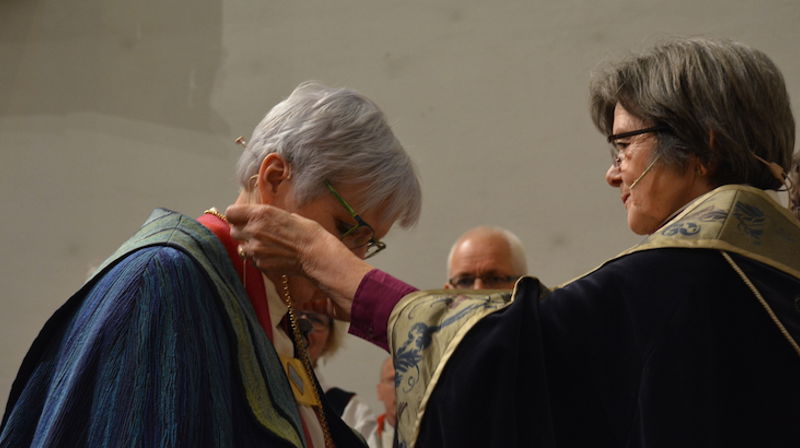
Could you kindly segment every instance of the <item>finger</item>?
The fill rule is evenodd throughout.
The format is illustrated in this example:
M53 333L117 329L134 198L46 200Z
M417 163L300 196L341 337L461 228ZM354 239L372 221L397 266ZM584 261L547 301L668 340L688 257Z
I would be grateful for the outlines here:
M241 227L232 225L230 229L230 234L232 238L241 241L245 241L251 238L252 236L246 229L245 227Z
M251 218L253 211L254 206L247 204L233 204L228 207L225 212L225 215L231 225L241 226L247 223Z
M287 247L275 241L266 241L262 239L253 238L247 240L241 244L249 255L256 257L260 257L274 259L276 263L297 262L296 253L293 249Z
M291 275L304 275L303 270L295 258L288 256L276 256L274 252L270 251L262 251L256 250L247 254L249 259L253 264L257 268L263 272L267 273L274 272L279 272Z
M226 210L226 214L229 210L233 215L228 216L228 220L231 225L231 236L236 239L241 240L252 238L272 240L281 235L287 236L280 232L286 229L290 214L277 207L261 204L256 205L231 205Z

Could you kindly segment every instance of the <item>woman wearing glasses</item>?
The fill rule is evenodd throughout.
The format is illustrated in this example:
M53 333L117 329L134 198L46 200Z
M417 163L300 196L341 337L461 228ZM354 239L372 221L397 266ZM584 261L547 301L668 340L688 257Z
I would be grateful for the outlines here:
M243 247L270 261L264 267L290 269L315 279L352 319L351 332L384 346L390 341L398 377L399 441L410 446L591 446L614 447L736 446L796 446L800 436L800 231L797 219L764 191L782 189L794 149L795 125L783 78L774 63L762 52L738 43L699 38L672 40L596 72L590 89L592 119L614 147L606 181L619 192L630 229L646 239L585 276L549 292L530 277L517 281L512 301L501 295L418 293L402 298L415 289L349 255L335 238L317 238L319 225L273 209L236 207L229 210ZM273 238L252 238L256 228Z
M231 238L227 216L211 208L197 220L166 210L156 210L140 231L102 266L96 275L51 318L26 357L11 392L0 435L0 446L217 446L221 447L284 446L305 447L362 446L363 442L329 406L314 375L297 310L314 300L325 300L326 294L308 279L284 270L257 270L249 253L241 252ZM271 205L318 223L319 237L328 232L354 256L365 259L385 246L380 241L395 222L407 227L419 219L420 189L412 163L386 122L384 115L372 101L353 91L304 82L265 116L253 132L237 165L241 189L236 205Z

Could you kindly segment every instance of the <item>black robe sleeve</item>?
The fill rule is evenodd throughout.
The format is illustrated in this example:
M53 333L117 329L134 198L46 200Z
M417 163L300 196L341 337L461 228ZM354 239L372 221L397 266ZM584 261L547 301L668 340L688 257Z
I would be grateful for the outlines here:
M433 393L426 409L416 447L514 447L519 446L554 447L547 384L538 318L538 299L545 288L534 278L525 278L518 283L515 301L507 307L482 319L466 336L448 362L442 378Z

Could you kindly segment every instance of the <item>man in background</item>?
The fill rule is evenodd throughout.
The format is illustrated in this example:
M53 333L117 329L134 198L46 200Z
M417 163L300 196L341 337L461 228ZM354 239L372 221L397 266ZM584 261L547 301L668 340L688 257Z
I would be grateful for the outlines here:
M527 273L527 264L523 246L519 238L511 232L505 229L494 227L481 226L469 230L460 236L451 249L448 259L448 280L443 288L450 289L512 289L517 279Z

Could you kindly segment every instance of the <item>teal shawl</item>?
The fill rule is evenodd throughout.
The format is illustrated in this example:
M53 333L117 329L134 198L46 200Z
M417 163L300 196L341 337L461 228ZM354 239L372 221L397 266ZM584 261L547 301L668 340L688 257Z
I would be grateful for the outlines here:
M221 243L211 232L191 218L165 210L155 210L142 228L102 265L95 275L53 315L37 338L24 361L12 388L0 433L0 446L266 446L304 446L303 429L294 398L272 345L261 330L242 285Z

